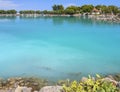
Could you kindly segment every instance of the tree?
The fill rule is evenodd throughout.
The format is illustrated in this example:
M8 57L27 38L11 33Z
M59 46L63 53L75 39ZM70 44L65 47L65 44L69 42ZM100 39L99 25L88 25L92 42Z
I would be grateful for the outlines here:
M69 15L80 13L80 7L74 6L68 6L65 10L66 15L67 14L71 14Z
M18 12L21 14L35 14L37 12L33 10L23 10Z
M99 5L95 6L96 9L101 10L102 15L103 14L111 13L116 14L118 12L118 8L115 6L111 5L111 6L102 5Z
M41 14L40 10L38 10L34 12L37 14Z
M93 5L83 5L81 8L82 12L85 13L91 13L94 7Z
M54 5L52 7L54 12L55 11L60 11L64 10L64 9L63 5Z
M54 12L55 11L57 10L57 5L53 5L52 7Z
M44 14L48 14L48 12L49 11L45 10L41 12Z
M6 14L6 11L4 10L0 10L0 14Z
M61 10L65 10L64 9L63 5L58 5L58 10L63 11Z
M6 13L9 14L16 14L18 12L15 10L7 10Z
M65 12L65 14L70 14L71 15L75 14L75 13L74 9L66 9Z
M109 6L108 7L109 12L115 14L119 13L119 11L118 7L111 5Z
M95 9L101 10L101 5L98 5L94 7L97 8Z
M98 5L94 7L99 10L100 10L102 14L110 13L109 12L108 7L105 5Z

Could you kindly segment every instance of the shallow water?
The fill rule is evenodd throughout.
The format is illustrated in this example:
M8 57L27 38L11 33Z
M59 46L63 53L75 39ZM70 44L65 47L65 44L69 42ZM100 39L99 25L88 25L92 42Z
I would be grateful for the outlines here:
M64 79L68 78L73 79L78 79L82 76L89 75L87 74L91 74L93 75L97 73L102 74L109 74L120 73L120 24L107 23L84 18L76 17L43 17L35 18L15 17L0 17L0 76L2 77L25 76L37 76L45 78L52 80Z

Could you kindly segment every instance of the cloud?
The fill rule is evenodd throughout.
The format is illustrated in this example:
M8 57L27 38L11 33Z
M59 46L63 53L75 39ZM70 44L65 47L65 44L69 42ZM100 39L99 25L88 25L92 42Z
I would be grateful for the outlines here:
M14 9L18 7L19 5L14 3L13 1L9 0L0 0L0 9Z
M71 3L64 5L65 7L72 6L78 6L74 3Z

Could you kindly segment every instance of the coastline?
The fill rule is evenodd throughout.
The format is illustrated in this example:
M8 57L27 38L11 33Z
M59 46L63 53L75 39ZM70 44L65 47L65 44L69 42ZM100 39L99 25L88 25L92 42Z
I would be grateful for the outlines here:
M51 81L37 77L10 77L12 78L4 79L0 78L0 92L52 92L54 91L49 91L52 90L58 90L55 92L63 92L65 91L60 91L63 87L64 83L66 85L71 85L69 84L73 81L68 79L64 80L59 80L55 82L53 81ZM101 77L104 79L102 80L108 81L112 83L118 87L120 90L120 74L117 74L113 75L108 75ZM88 78L83 76L79 81L82 82L88 79ZM96 80L96 77L92 77L93 80ZM51 89L48 91L45 91L47 89ZM21 90L21 91L19 91L17 90ZM22 91L22 90L26 90L24 91Z
M43 16L44 17L88 17L88 18L100 21L111 22L116 23L120 23L120 16L118 15L103 15L105 14L97 15L89 15L75 14L71 15L65 14L58 14L60 15L56 14L0 14L0 17L18 17L16 16L21 17L34 17L34 18Z

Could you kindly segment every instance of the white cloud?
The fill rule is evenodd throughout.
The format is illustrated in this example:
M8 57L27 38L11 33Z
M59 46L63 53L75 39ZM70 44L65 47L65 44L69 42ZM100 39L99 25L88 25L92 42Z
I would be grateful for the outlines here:
M68 3L70 4L66 4L65 7L72 6L76 6L76 4L74 3Z
M0 0L0 9L14 9L18 7L19 5L14 3L13 1L9 0Z

